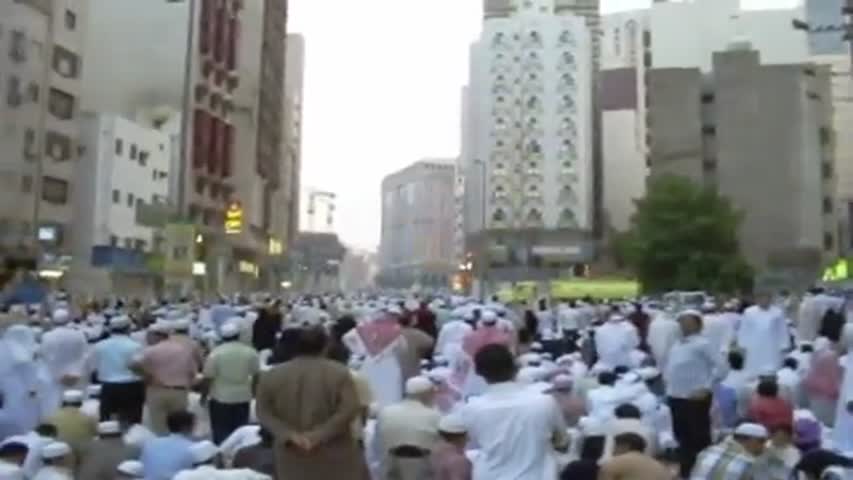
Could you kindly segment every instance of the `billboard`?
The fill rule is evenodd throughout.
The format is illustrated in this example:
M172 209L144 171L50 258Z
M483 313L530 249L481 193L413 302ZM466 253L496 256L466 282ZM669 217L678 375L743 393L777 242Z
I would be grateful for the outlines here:
M166 251L163 260L163 271L166 276L192 277L193 273L193 264L196 256L195 247L195 226L191 224L179 223L170 223L165 226L164 233Z

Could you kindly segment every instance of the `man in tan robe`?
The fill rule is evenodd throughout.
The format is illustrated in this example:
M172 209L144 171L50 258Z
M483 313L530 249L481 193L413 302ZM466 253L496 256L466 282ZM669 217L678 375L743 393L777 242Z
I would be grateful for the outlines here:
M261 424L274 434L275 442L277 480L311 480L341 478L342 472L346 472L348 480L367 480L366 469L360 450L351 432L351 423L359 415L360 407L355 387L348 369L344 366L322 357L328 339L322 329L309 328L300 333L294 359L274 368L261 376L256 399L257 414Z

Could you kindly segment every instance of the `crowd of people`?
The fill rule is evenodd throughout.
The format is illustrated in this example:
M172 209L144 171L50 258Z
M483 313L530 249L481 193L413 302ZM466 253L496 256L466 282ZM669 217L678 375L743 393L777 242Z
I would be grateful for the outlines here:
M3 315L0 348L0 480L226 479L481 480L844 480L853 474L853 411L853 324L846 324L846 302L816 289L798 300L759 294L750 302L738 299L690 306L585 299L510 305L455 296L425 297L333 295L284 300L265 295L220 300L210 304L185 300L152 304L119 301L76 305L63 294L37 305L10 305Z

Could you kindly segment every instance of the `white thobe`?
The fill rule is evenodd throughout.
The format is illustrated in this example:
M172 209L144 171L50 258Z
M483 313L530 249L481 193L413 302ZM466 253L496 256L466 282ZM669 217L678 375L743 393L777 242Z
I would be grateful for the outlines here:
M848 452L853 451L853 413L847 408L853 405L853 354L847 353L845 361L845 372L841 388L836 412L835 423L833 431L833 442L836 449L843 452ZM845 327L845 334L843 338L848 339L848 351L853 350L853 345L849 342L850 336L846 334L853 325L849 323Z
M437 355L441 355L450 360L453 355L457 354L460 349L466 335L473 330L471 326L465 322L460 320L453 320L442 326L437 339L435 351Z
M238 451L244 448L260 444L261 440L259 432L261 428L259 425L245 425L234 431L220 446L220 452L226 460L226 464L230 465L232 460L236 455Z
M397 353L405 344L404 337L400 336L376 355L369 355L364 343L356 329L352 329L344 335L343 341L354 355L366 356L358 371L367 381L371 388L375 400L380 407L399 402L403 397L402 385L403 387L402 371Z
M50 373L57 382L66 376L74 376L81 379L81 383L85 384L88 356L88 342L84 332L63 326L47 332L42 336L41 354L44 359Z
M745 311L737 335L737 343L745 352L745 370L747 374L753 377L777 371L782 363L784 350L789 344L789 340L786 320L783 311L775 307L764 309L758 306L752 306Z
M669 352L672 347L677 341L681 335L680 329L677 322L669 317L665 314L659 314L654 318L650 324L647 340L653 356L657 365L666 365Z
M631 359L631 352L639 346L639 336L636 328L632 323L621 321L619 322L608 322L596 329L595 338L595 343L599 361L602 365L612 369L621 366L629 366L632 364Z
M704 318L702 333L708 339L715 351L727 351L732 343L738 320L739 314L726 312L721 314L707 315Z
M50 466L45 466L40 469L33 479L34 480L73 480L73 477L69 469Z
M823 317L829 309L841 309L844 303L843 299L824 294L820 294L812 296L808 296L803 299L800 306L798 314L797 333L799 341L813 341L817 338L819 330Z
M220 469L210 466L201 466L191 470L186 470L179 473L174 477L174 480L271 480L269 476L252 471L248 469L234 469L228 470Z

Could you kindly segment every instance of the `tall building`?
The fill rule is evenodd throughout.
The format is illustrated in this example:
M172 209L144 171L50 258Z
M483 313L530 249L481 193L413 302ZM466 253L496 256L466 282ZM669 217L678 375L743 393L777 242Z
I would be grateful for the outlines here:
M75 193L72 182L79 155L79 112L83 42L88 1L71 2L56 0L0 1L0 120L0 149L3 153L0 159L0 282L18 267L53 269L53 259L70 257L73 228L73 197Z
M280 227L287 232L286 238L292 240L298 234L299 226L301 181L303 116L305 61L305 41L303 36L298 34L288 34L287 38L285 94L283 147L284 163L283 169L284 177L284 183L280 191L282 201L278 205L285 205L286 220Z
M139 223L140 206L155 204L167 204L168 196L172 145L169 134L113 115L85 113L81 121L83 154L80 159L75 181L78 190L74 198L74 254L73 278L81 293L96 296L115 294L124 295L147 295L154 290L156 281L147 268L145 255L158 250L163 239L157 229Z
M454 160L423 160L384 178L382 184L382 224L380 250L380 284L403 288L418 285L429 287L447 287L457 265L453 255L454 213Z
M829 68L808 63L769 65L761 63L759 54L748 42L738 41L727 50L713 54L713 69L706 74L697 68L653 69L649 75L648 91L654 100L649 107L651 145L650 154L652 176L671 172L714 187L745 215L738 237L743 252L760 273L784 279L790 286L803 287L819 274L823 262L836 254L838 246L834 215L834 187Z
M593 62L596 71L598 70L601 54L601 25L600 0L555 0L554 8L554 12L559 15L564 15L568 14L577 16L583 18L591 33Z
M584 18L569 14L554 14L554 0L536 0L517 4L517 9L511 16L485 19L479 42L472 49L472 64L467 106L469 127L463 143L465 178L467 250L473 252L476 274L485 290L492 291L497 283L530 280L545 281L593 258L593 232L592 90L593 72L591 35Z
M599 101L602 110L603 136L603 204L606 227L621 231L627 229L634 210L633 200L645 194L645 180L648 170L649 138L646 111L656 98L647 90L647 74L650 68L698 68L706 72L710 70L713 52L725 49L732 38L750 37L754 49L760 52L763 65L807 62L810 57L806 35L792 27L792 21L803 16L803 8L741 11L738 0L695 0L691 2L656 2L648 9L604 15L602 23L601 67Z

